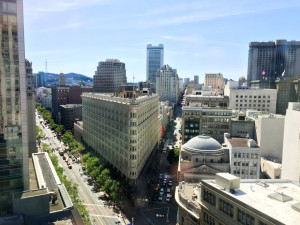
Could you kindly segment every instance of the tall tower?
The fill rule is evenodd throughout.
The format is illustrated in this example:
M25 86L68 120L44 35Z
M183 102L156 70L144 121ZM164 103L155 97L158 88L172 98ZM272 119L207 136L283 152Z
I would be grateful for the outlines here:
M256 80L274 80L278 79L276 78L299 76L300 72L300 41L296 41L276 40L274 43L273 41L267 42L251 42L249 45L248 64L248 68L247 81L249 86L251 81Z
M59 77L58 85L66 85L66 82L65 77L63 73L61 73L60 72Z
M127 79L126 74L125 63L120 62L120 60L116 59L106 59L106 61L99 62L97 69L94 76L94 91L97 92L108 93L112 93L118 91L121 86L127 84Z
M146 70L147 78L145 78L151 82L151 83L155 83L156 81L156 72L163 66L164 62L164 45L162 44L157 45L159 46L153 46L150 44L148 44L147 47L147 55Z
M9 0L0 0L0 37L1 41L0 70L0 102L1 100L0 109L0 213L10 212L12 208L12 194L18 192L29 189L29 139L28 135L30 132L28 125L28 116L27 91L25 63L24 29L23 18L23 0L17 0L13 1Z

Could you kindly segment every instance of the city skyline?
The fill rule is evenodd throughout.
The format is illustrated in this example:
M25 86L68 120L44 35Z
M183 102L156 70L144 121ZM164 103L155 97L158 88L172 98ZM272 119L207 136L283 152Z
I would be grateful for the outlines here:
M269 41L279 39L296 40L300 32L291 28L297 26L294 16L299 9L300 5L296 0L288 3L281 1L242 1L231 1L229 5L223 1L215 1L211 3L204 1L192 1L188 3L170 1L162 3L155 0L150 6L140 1L121 2L116 0L108 2L96 0L77 0L72 2L62 1L41 2L34 0L24 2L26 56L33 64L33 72L44 71L46 58L48 62L48 71L58 73L76 72L92 77L96 70L98 62L110 58L117 58L126 63L128 82L132 82L134 73L135 81L146 80L146 50L147 44L157 45L164 44L165 50L165 64L173 65L178 71L178 76L184 78L199 75L199 81L203 83L204 73L222 73L227 78L238 79L238 77L247 75L247 68L249 43L253 41Z

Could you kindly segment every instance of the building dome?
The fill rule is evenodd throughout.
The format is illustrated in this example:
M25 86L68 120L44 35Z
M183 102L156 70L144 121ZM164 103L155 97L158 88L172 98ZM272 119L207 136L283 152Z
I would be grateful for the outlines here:
M204 152L210 153L208 152L214 153L220 151L222 148L221 144L213 138L208 136L200 135L193 138L186 143L182 146L183 150L184 150L191 153L206 153Z

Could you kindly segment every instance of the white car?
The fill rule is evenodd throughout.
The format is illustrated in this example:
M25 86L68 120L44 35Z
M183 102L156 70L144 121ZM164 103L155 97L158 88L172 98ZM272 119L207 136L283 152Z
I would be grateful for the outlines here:
M170 192L170 188L168 188L167 191L168 195Z
M164 198L160 196L158 199L160 201L164 200L162 199Z

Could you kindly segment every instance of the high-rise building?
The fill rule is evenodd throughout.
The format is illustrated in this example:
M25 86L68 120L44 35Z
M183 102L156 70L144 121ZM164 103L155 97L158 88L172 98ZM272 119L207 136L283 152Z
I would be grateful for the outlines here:
M209 225L231 225L235 224L248 225L264 225L268 224L284 225L282 224L291 225L298 224L300 219L299 195L300 189L299 185L288 180L268 179L261 179L244 180L227 173L217 173L214 180L202 180L199 184L182 182L176 187L175 196L176 201L179 205L177 219L179 225L197 225L202 224Z
M213 74L207 73L206 72L205 77L204 86L211 86L213 90L223 90L224 88L224 84L225 86L223 75L220 73Z
M156 76L157 70L158 70L163 66L164 62L164 45L162 44L157 45L159 46L153 46L150 44L148 44L147 47L147 54L146 69L147 81L148 79L151 83L155 83L156 81Z
M300 136L300 103L290 102L285 118L284 131L282 161L282 179L288 179L300 182L300 165L299 161L300 157L300 140L299 142Z
M58 85L66 85L66 80L64 74L65 73L61 73L60 72L59 77Z
M68 130L73 131L74 126L74 122L83 120L82 119L82 105L76 104L69 104L65 105L60 105L60 109L61 123L67 131Z
M294 76L299 75L300 71L300 42L296 41L276 40L275 42L271 41L267 42L251 42L249 45L248 66L248 70L247 81L249 86L251 81L256 80L275 80L282 77L290 77Z
M32 68L32 63L25 59L26 74L27 94L27 107L28 111L27 115L28 127L29 132L28 135L29 152L29 156L30 158L32 154L37 152L36 145L36 129L35 110L35 95L33 79Z
M298 98L300 90L299 90L297 86L299 83L299 81L298 80L294 80L291 78L286 78L288 79L278 80L275 81L277 89L277 96L276 113L284 115L286 114L286 111L288 107L289 102L296 102L300 100L300 98Z
M179 80L178 76L177 71L176 69L172 69L169 65L164 65L161 69L157 71L156 80L156 91L160 96L160 101L168 101L172 102L176 104L178 102L179 94Z
M199 76L198 75L194 75L194 84L199 84Z
M39 87L43 87L47 86L47 74L44 72L38 72L36 75L36 85L37 89Z
M1 105L0 116L1 120L0 125L0 213L11 212L12 202L12 194L18 192L29 189L29 133L34 132L30 130L30 124L28 124L28 114L30 110L28 108L28 95L31 94L27 89L27 80L25 66L24 26L23 23L23 0L12 1L8 0L0 0L0 31L2 43L0 47L2 54L0 58L0 78L1 84L0 93Z
M94 93L83 93L82 96L83 142L95 151L122 174L130 183L135 184L142 170L152 154L153 150L158 146L159 129L160 129L158 117L158 102L159 96L155 94L150 95L136 96L137 92L129 90L127 94L126 91L121 93L120 97L114 94Z
M121 86L127 84L127 79L126 74L125 63L120 62L120 60L116 59L106 59L106 61L103 61L99 62L97 69L94 76L94 90L95 92L108 93L112 93L118 91Z
M188 85L189 81L190 83L190 78L184 78L184 84L185 86Z
M54 85L51 87L52 99L52 116L55 122L58 123L60 122L60 105L65 105L70 103L70 99L69 101L70 95L70 87L65 85L66 86L60 86Z

